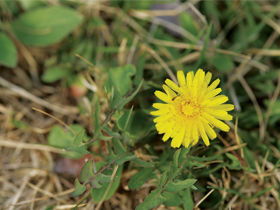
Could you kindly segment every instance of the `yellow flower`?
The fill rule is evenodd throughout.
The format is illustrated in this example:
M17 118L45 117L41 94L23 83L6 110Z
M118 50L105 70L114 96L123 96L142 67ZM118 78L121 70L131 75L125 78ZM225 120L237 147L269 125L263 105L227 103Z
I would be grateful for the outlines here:
M183 71L178 71L177 75L179 86L169 79L166 79L165 84L163 86L165 93L160 91L155 91L155 95L162 101L166 103L154 103L152 106L158 110L152 111L151 114L157 116L154 120L156 128L159 134L164 134L162 139L165 141L172 137L171 147L175 148L182 146L189 147L197 144L200 138L201 137L207 147L210 143L209 138L214 140L217 136L213 128L216 127L226 132L230 129L228 125L220 120L232 120L232 116L228 114L228 111L233 110L234 106L231 104L224 104L228 99L228 97L224 95L217 95L223 90L220 88L216 88L221 80L217 79L210 84L210 82L212 75L210 72L205 73L201 68L195 73L189 71L185 77Z

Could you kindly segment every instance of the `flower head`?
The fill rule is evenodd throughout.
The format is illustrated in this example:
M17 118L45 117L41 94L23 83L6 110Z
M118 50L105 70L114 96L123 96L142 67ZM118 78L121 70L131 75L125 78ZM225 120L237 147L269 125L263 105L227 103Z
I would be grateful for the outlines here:
M220 81L218 78L210 84L210 82L212 75L210 72L205 73L201 68L196 73L192 72L188 72L186 76L184 74L182 70L177 72L178 85L169 79L166 79L165 84L162 86L165 92L155 91L155 95L162 101L166 103L154 103L152 106L158 110L152 111L151 114L157 116L154 120L156 128L159 134L164 134L162 140L166 141L170 138L172 139L171 146L175 148L182 146L189 147L197 144L200 138L201 137L207 147L210 143L209 139L213 139L217 136L214 128L216 127L223 131L229 131L229 126L220 120L232 120L232 116L228 114L228 111L233 110L234 106L231 104L224 104L228 99L228 97L224 95L217 95L223 90L217 87Z

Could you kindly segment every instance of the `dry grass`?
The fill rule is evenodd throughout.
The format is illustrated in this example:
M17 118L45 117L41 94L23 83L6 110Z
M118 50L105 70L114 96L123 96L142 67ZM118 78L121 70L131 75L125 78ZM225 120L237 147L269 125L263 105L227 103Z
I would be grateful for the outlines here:
M41 71L39 67L47 57L58 49L60 45L47 49L34 49L25 47L17 42L20 54L20 67L13 69L1 69L0 82L0 198L1 208L6 210L37 209L45 209L53 206L54 210L76 208L85 210L96 209L134 209L136 205L142 202L145 197L155 185L151 182L146 183L139 191L129 191L127 184L130 177L136 173L135 169L128 169L123 173L120 187L115 195L108 201L96 204L92 203L86 195L76 198L72 197L74 179L85 159L67 162L61 155L64 151L47 145L47 134L54 125L58 124L69 125L73 123L79 123L90 130L90 116L78 114L78 105L82 103L87 106L87 98L77 99L72 96L68 89L59 83L49 86L40 83L38 77ZM216 154L230 153L235 156L246 170L230 170L226 167L222 167L219 172L219 178L211 174L205 185L213 187L206 192L194 192L195 209L203 209L202 205L215 191L220 193L224 209L248 210L252 208L275 210L280 209L280 193L276 190L280 182L280 172L279 167L268 160L269 155L276 159L280 158L279 148L267 142L269 149L264 157L257 150L254 154L255 171L250 170L244 156L244 149L247 145L239 135L237 119L235 125L231 124L233 130L225 140L221 135L219 138L225 147ZM92 8L94 14L102 14L109 18L117 16L121 19L123 25L132 29L134 37L132 46L128 47L126 38L121 39L116 59L119 65L133 62L137 56L145 54L150 62L145 64L145 70L160 72L176 80L172 70L179 62L183 65L197 62L204 47L203 45L157 39L149 36L149 31L138 23L138 19L147 21L160 27L165 23L154 23L152 18L158 15L158 11L132 10L127 13L120 9L101 4L97 7L84 6L80 9L85 13ZM260 143L266 143L268 120L272 112L269 108L263 116L262 98L258 98L253 88L249 85L247 75L254 71L260 74L270 70L270 63L264 59L280 55L279 49L268 49L279 39L280 31L276 21L272 18L266 18L264 22L273 30L264 42L263 48L250 48L242 52L236 52L230 49L223 49L215 45L217 40L211 40L208 49L207 54L219 53L225 55L230 55L237 64L236 68L228 74L228 79L225 87L230 91L232 99L236 107L240 107L240 102L235 93L236 89L233 84L240 83L251 102L247 106L255 109L259 124L256 128L259 134ZM98 81L92 81L90 73L94 68L95 74L100 71L98 66L89 66L87 74L88 91L96 91L100 97L102 114L101 118L106 119L105 112L108 108L105 94L102 90L103 78ZM108 43L112 43L114 38L110 32L115 27L108 24L100 29L100 37ZM204 15L194 7L199 1L184 4L184 9L190 10L198 16L202 24L206 24ZM170 25L168 30L174 30L185 38L190 40L197 39L178 26ZM168 48L190 50L191 52L173 60ZM270 107L279 99L280 85L280 79L278 79L275 90L269 99ZM273 4L262 2L261 7L265 12L273 10ZM182 11L167 10L165 15L176 15ZM148 156L139 149L135 151L138 156ZM162 205L156 209L176 209L176 207L166 207ZM275 127L273 131L279 139L279 129ZM204 162L206 167L220 162ZM102 59L102 53L98 51L96 57ZM44 109L49 115L39 111ZM73 167L72 171L63 167ZM163 16L165 12L159 12Z

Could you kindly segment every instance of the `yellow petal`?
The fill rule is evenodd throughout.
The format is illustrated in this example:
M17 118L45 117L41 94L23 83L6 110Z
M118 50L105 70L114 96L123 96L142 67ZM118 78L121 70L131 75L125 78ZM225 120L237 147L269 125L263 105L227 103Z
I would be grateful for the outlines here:
M172 81L170 79L166 79L165 82L170 88L179 93L180 91L180 89L177 84L176 84Z
M164 133L164 129L162 129L162 127L158 124L155 125L157 131L158 131L159 134L163 134Z
M185 86L186 82L185 76L183 72L184 71L177 71L177 77L179 84L181 87L184 86Z
M164 85L162 86L166 93L166 94L172 98L176 97L178 95L166 85Z
M153 103L153 105L152 106L157 109L168 109L169 107L169 105L168 104L158 103Z
M217 79L213 82L212 83L208 88L208 91L210 91L214 89L219 85L220 81L221 80Z
M173 116L170 114L165 114L167 115L162 115L153 119L153 120L155 123L162 122L166 121L172 118Z
M171 147L176 148L180 147L182 143L185 133L185 127L183 126L179 126L181 127L177 130L179 130L177 134L173 139L171 143Z
M211 99L205 101L203 104L211 107L214 106L216 106L226 102L227 100L228 102L228 97L223 95L218 95L220 96L217 96Z
M155 93L154 93L156 96L157 97L161 100L167 103L170 103L171 102L171 98L166 94L160 91L155 91Z
M207 147L208 145L209 147L210 143L209 138L208 137L203 126L202 122L199 122L198 125L199 132L201 137L202 137L202 139Z
M217 118L217 119L224 120L232 120L233 117L230 115L225 111L221 110L217 110L211 109L208 113Z
M203 123L204 125L205 130L207 134L210 138L210 139L214 139L218 136L217 135L213 128L210 127L208 123Z
M208 92L205 96L205 98L210 98L215 96L219 94L222 90L221 88L217 88L217 89L212 90Z
M189 72L188 72L186 77L187 87L191 87L193 82L194 75L193 71Z
M157 131L158 129L159 134L161 134L166 133L164 134L169 133L171 132L169 132L170 128L170 123L161 122L159 123L156 124Z
M207 98L209 98L209 97L205 95L208 93L208 85L211 79L212 75L210 72L207 72L204 78L204 79L200 85L200 88L197 90L199 91L198 96L199 100Z
M187 148L188 148L191 142L191 129L192 131L191 126L193 124L188 123L185 128L185 136L183 141L183 145Z
M226 132L228 132L230 129L230 127L226 124L210 115L206 113L203 113L203 117L211 124Z
M230 104L222 104L218 105L211 108L221 110L227 111L230 111L234 109L234 105Z
M204 81L206 88L210 82L212 77L212 73L208 72L207 72L205 76L205 79Z
M192 143L191 141L192 146L196 144L197 144L197 143L199 139L199 135L197 125L195 122L192 127Z
M169 137L170 138L171 137L173 132L175 122L174 124L174 121L170 121L172 122L169 122L167 127L165 135L163 137L163 141L167 141Z
M163 137L162 138L162 139L164 142L168 140L170 137L170 133L165 133Z
M194 80L198 80L195 82L199 85L197 86L201 86L204 81L205 77L205 73L202 69L198 69L195 75Z

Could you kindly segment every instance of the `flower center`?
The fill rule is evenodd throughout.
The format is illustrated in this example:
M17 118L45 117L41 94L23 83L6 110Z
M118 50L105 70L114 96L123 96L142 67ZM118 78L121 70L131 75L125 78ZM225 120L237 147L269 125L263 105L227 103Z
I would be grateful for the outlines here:
M179 99L179 96L176 100L177 104L177 109L180 115L189 118L193 118L199 116L201 113L201 106L193 101L185 99L181 97Z

